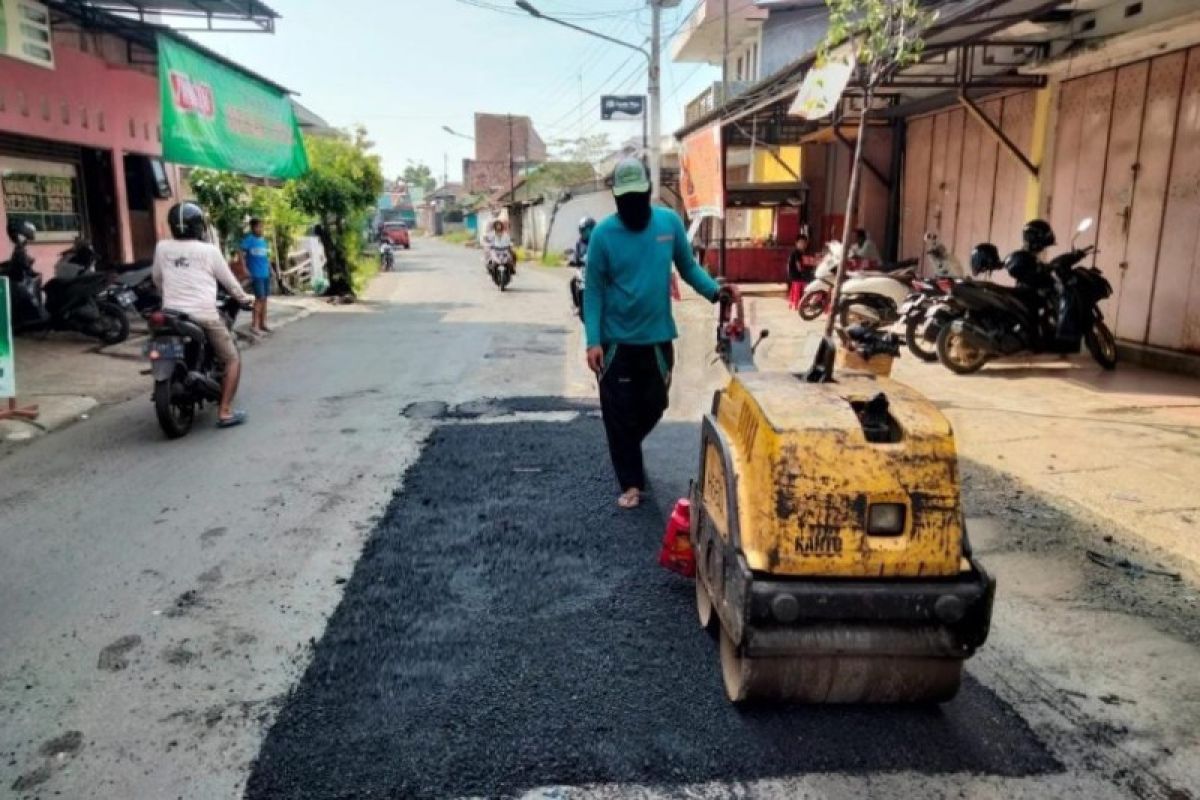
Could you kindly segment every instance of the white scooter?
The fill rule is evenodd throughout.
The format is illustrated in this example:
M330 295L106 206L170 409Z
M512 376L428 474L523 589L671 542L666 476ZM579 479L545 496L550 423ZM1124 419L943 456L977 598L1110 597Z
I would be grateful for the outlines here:
M826 244L825 253L815 269L813 279L807 283L798 306L799 314L803 320L810 321L817 319L828 309L832 296L842 249L841 242L831 241Z

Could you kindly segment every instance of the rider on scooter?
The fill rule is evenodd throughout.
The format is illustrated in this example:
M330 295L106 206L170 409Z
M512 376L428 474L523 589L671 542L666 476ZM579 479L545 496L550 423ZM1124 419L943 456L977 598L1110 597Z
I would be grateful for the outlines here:
M497 251L512 250L512 239L507 232L507 226L504 220L498 218L491 224L491 230L484 236L485 254L485 267L489 263L493 254ZM514 277L516 273L516 258L514 257L510 266L510 272Z
M167 221L174 239L160 241L156 247L152 273L154 282L161 289L164 309L185 313L204 330L215 355L224 365L224 372L218 422L219 427L231 427L245 422L246 412L231 407L240 377L240 357L233 335L222 320L217 308L218 283L244 306L252 305L253 299L240 286L219 248L207 241L207 223L203 209L193 201L174 205L169 211Z

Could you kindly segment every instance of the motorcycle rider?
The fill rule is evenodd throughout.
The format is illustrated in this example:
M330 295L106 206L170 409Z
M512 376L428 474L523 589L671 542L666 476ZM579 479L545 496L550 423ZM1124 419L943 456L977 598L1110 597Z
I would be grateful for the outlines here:
M162 290L163 308L185 313L204 330L215 355L225 366L218 420L218 427L232 427L246 421L246 412L231 407L240 379L240 356L233 336L220 317L216 306L218 283L244 306L253 305L253 299L240 286L219 248L207 240L207 221L203 210L197 203L186 201L175 205L169 210L167 220L173 239L160 241L156 247L152 271L154 283Z
M511 238L507 232L507 226L504 220L498 218L492 222L491 230L485 236L484 240L485 248L485 267L490 261L492 256L500 251L511 250L512 246ZM516 260L514 256L510 270L514 277L516 273Z
M588 246L592 232L597 224L591 216L584 216L580 221L578 228L579 234L574 250L571 264L578 265L586 264Z

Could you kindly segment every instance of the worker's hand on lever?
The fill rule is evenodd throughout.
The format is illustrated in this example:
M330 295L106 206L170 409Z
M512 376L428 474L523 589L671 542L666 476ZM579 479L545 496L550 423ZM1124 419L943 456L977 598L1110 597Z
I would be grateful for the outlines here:
M605 364L604 365L605 357L604 348L600 346L588 347L587 354L587 363L589 368L598 376L603 372Z
M741 293L740 289L736 284L728 283L723 283L718 292L717 301L736 302L741 298Z

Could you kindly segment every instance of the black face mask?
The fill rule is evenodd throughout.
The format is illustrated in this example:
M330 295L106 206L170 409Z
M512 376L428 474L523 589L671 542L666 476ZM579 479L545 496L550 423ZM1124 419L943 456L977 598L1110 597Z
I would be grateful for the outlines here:
M626 229L636 233L645 230L650 221L651 215L650 192L632 192L615 197L618 217Z

